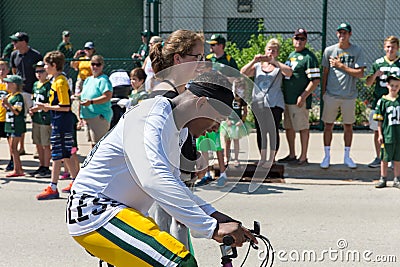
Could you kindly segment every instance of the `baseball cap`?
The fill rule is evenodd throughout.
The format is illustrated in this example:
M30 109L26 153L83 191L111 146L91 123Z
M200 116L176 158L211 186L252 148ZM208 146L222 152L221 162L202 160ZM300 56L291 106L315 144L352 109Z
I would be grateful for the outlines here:
M392 74L390 75L386 78L387 83L388 82L391 80L400 80L400 77L399 76L395 74Z
M2 80L5 82L7 82L19 84L23 84L23 80L22 80L21 76L17 75L7 75L7 77Z
M307 31L303 28L299 28L295 30L294 35L295 36L300 35L304 35L307 39Z
M90 41L88 42L86 42L84 46L84 48L91 49L95 48L94 47L94 43Z
M145 30L141 32L141 35L144 36L153 36L153 33L151 31Z
M62 32L62 35L65 36L70 36L70 32L66 30Z
M44 67L45 65L46 64L42 61L38 61L37 63L33 65L34 68L39 67Z
M23 32L17 32L13 35L9 36L11 40L16 41L24 41L29 42L29 37L27 33Z
M351 24L346 23L342 23L338 26L337 31L342 30L346 30L344 31L351 32L352 30L352 29L350 25Z
M208 43L213 45L214 44L224 44L226 43L226 39L220 34L213 34L210 39L211 40L207 40L207 44Z

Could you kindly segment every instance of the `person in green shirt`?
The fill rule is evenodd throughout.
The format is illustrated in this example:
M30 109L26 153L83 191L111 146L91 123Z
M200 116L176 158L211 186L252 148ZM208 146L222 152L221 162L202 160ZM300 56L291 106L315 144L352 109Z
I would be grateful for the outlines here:
M9 139L9 145L10 153L13 157L14 167L13 171L5 176L7 177L17 177L25 175L21 165L20 154L18 151L17 146L21 139L22 134L26 132L25 113L24 99L21 93L23 85L23 81L20 75L9 75L2 80L6 83L6 87L10 94L4 99L2 104L7 110L6 116L5 131Z
M371 168L376 168L380 167L381 163L380 156L380 148L381 146L378 140L378 126L377 122L373 120L374 112L376 105L377 101L384 95L388 93L386 78L393 73L397 73L400 69L400 57L398 56L399 44L399 39L394 36L390 36L384 39L384 46L385 56L377 59L373 64L367 76L366 81L366 85L370 87L371 86L375 85L373 94L374 98L372 102L371 112L369 120L370 125L370 129L374 131L374 145L376 154L376 158L367 166Z
M400 189L400 143L397 138L400 136L400 100L399 96L400 84L399 72L398 74L388 76L386 81L387 83L388 93L380 98L377 103L373 119L378 121L378 141L381 146L381 170L380 172L381 176L379 182L374 186L377 188L382 188L386 186L388 171L388 162L392 161L394 168L394 176L393 187Z
M141 67L142 66L144 61L148 55L149 53L149 47L148 42L153 35L153 34L151 31L145 30L141 32L141 35L142 43L136 53L133 53L131 57L135 62L137 67Z
M32 138L37 150L39 158L39 168L29 174L32 176L38 178L51 178L51 172L49 169L51 154L50 144L51 130L51 115L49 111L38 110L37 103L49 103L49 99L51 87L51 83L47 78L47 73L44 67L45 65L43 61L39 61L35 66L35 73L38 80L33 84L33 107L29 109L29 112L32 117Z
M295 31L293 38L293 45L295 50L289 54L286 64L291 67L293 71L293 75L289 77L285 77L283 81L283 91L285 103L284 120L284 126L289 149L289 155L282 159L278 160L278 162L300 165L308 165L307 157L309 138L309 110L311 107L312 93L320 83L320 71L316 56L306 47L307 41L307 30L300 28ZM295 148L295 140L296 132L300 132L301 152L300 156L296 159Z
M66 30L62 32L62 42L58 45L56 50L57 50L63 53L66 59L72 59L74 56L73 48L73 44L70 41L70 32ZM64 73L68 76L70 75L68 75L70 68L70 61L68 60L66 60L64 67Z

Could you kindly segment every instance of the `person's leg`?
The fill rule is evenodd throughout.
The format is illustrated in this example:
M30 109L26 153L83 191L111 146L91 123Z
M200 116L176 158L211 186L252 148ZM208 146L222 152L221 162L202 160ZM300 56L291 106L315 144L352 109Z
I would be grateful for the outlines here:
M132 209L123 209L112 219L102 227L91 233L74 237L77 242L89 252L93 255L115 266L121 267L136 266L191 266L195 267L197 264L194 258L183 244L167 233L161 231L153 220Z
M231 155L231 139L227 136L225 136L225 146L224 153L225 151L224 164L228 165L227 164L229 163Z
M296 158L295 147L295 137L296 133L293 127L292 118L293 114L292 107L294 105L285 105L284 118L283 122L284 126L286 139L288 143L289 151L289 155L282 159L277 162L284 162L289 161Z
M44 148L42 145L38 144L36 146L37 153L38 151L39 161L39 166L41 167L45 165L45 161Z
M240 146L239 139L234 139L233 141L234 145L234 149L235 165L236 163L236 166L239 161L239 156Z
M25 137L25 133L23 133L22 132L21 137L19 140L19 147L18 151L20 155L25 155L26 153L24 146Z
M352 143L353 135L353 129L352 124L344 124L344 141L345 147L351 147Z
M13 173L12 173L7 176L18 175L23 175L23 171L20 159L20 156L17 147L21 139L21 137L17 137L13 136L9 138L9 139L10 154L12 155L14 164Z
M300 134L301 148L301 154L299 158L299 162L303 162L303 161L307 160L308 147L309 141L309 129L303 129L305 130L300 130Z

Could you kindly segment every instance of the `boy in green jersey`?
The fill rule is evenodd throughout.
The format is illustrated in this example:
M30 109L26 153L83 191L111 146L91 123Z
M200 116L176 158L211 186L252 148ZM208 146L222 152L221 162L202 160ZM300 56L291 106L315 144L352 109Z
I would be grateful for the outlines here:
M393 187L400 188L400 183L399 179L400 175L400 141L398 141L398 136L400 136L400 99L398 94L400 89L400 77L397 75L392 75L387 78L387 86L389 91L387 95L382 96L378 101L375 110L374 119L378 121L378 140L381 145L381 176L379 182L374 186L377 188L381 188L386 187L387 179L388 162L393 161L394 171L394 180Z

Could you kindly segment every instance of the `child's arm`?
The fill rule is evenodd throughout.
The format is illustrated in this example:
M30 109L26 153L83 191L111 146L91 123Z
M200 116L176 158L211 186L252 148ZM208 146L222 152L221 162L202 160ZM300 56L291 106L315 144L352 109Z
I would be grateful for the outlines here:
M71 108L70 106L61 106L57 105L51 106L50 104L46 103L37 103L37 108L46 112L50 110L62 112L69 112Z
M16 105L14 106L9 103L7 98L4 98L2 103L3 107L4 107L10 111L15 115L19 115L20 111L22 110L22 106Z
M383 145L382 144L384 143L384 140L382 130L382 121L378 121L378 140L379 144Z

